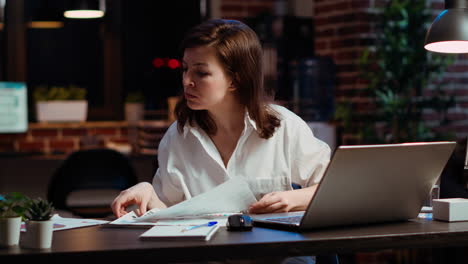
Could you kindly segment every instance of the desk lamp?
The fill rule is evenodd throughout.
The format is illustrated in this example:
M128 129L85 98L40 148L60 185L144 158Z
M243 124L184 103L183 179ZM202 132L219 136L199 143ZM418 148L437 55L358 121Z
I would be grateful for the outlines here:
M468 53L468 5L467 0L445 0L445 10L438 15L430 27L426 35L425 44L425 49L435 52L444 53Z
M105 0L72 0L70 7L64 13L65 18L84 19L99 18L104 16Z

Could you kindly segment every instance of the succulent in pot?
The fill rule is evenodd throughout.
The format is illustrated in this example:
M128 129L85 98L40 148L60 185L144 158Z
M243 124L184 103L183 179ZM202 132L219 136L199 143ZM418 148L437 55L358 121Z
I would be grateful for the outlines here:
M29 200L28 206L25 213L26 223L26 231L25 238L23 241L23 247L42 249L46 248L50 248L52 243L53 229L53 221L51 220L54 208L51 202L39 198Z
M25 215L26 219L30 220L31 221L46 221L51 219L54 209L52 203L46 200L40 199L42 198L38 198L36 199L32 199L29 203L29 205L26 210Z

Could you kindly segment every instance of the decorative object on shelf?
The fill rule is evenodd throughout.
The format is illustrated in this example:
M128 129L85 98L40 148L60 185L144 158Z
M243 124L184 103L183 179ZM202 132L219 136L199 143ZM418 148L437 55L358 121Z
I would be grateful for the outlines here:
M167 98L168 110L168 121L171 122L175 121L176 119L175 113L175 109L176 105L179 100L179 97L177 96L172 96Z
M37 120L40 122L82 122L86 121L87 117L88 102L86 100L86 89L77 86L63 87L55 86L48 88L44 86L34 88L34 97L36 104L36 110Z
M27 89L26 83L20 82L0 82L0 133L25 133L28 129L28 120Z
M19 244L21 225L22 220L25 211L28 198L22 194L17 192L13 192L4 196L0 194L0 247L9 247L14 246Z
M126 121L130 124L134 124L141 120L143 120L144 116L144 96L142 92L140 91L134 91L128 93L125 99L125 115Z
M26 232L22 241L21 246L29 248L43 249L51 247L53 234L53 221L51 220L54 209L51 202L39 198L29 200L25 213L26 223Z

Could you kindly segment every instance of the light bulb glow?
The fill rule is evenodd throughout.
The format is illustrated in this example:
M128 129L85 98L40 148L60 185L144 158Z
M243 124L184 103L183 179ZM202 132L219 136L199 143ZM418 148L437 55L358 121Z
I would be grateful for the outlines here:
M29 28L38 28L47 29L61 28L64 26L63 22L59 21L32 21L27 24Z
M456 41L445 41L430 43L425 45L424 48L427 50L435 52L444 53L468 53L468 41L462 41L458 40Z
M99 18L104 16L104 12L100 10L69 10L64 12L64 16L68 18Z

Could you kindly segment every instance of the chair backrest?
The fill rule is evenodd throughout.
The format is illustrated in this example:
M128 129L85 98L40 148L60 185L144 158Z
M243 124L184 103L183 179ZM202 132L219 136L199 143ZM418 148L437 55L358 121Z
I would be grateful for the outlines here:
M80 150L69 155L55 172L49 184L47 195L49 201L51 201L56 209L66 210L70 210L66 202L69 194L74 191L81 190L113 189L118 190L123 190L134 185L138 182L135 171L128 157L114 150L104 149L96 149Z

